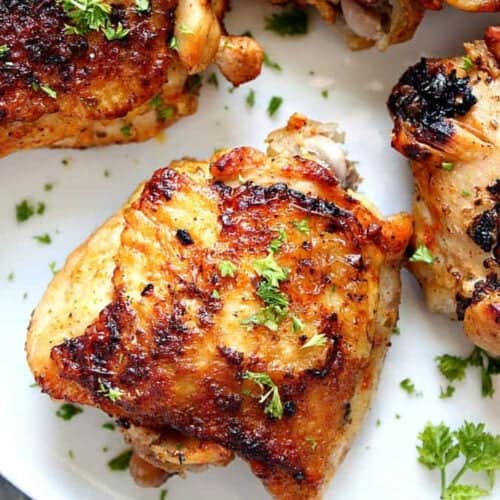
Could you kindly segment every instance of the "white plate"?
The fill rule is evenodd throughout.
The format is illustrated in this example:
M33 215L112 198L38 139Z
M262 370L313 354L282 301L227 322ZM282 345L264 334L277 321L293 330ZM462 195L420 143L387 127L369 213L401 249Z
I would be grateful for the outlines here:
M231 93L228 84L219 76L220 89L204 85L198 113L171 128L164 139L140 144L83 151L43 150L20 153L0 160L0 297L2 326L0 360L1 415L0 420L0 472L33 498L42 500L103 499L159 499L159 490L144 490L136 487L126 472L110 472L105 463L125 447L118 433L100 428L107 416L89 408L68 423L54 416L57 406L31 386L32 381L23 350L26 327L32 310L52 275L48 265L52 260L61 265L69 251L118 208L141 180L149 177L154 169L184 155L206 158L216 147L246 145L262 147L265 134L284 123L291 112L300 111L315 119L337 121L347 133L347 148L352 159L357 160L364 179L360 189L387 214L409 208L412 187L407 163L389 147L390 122L384 105L391 87L406 68L424 55L447 56L461 53L461 42L481 37L484 29L496 16L467 14L449 10L428 14L414 40L382 54L374 50L352 53L346 48L340 35L314 15L308 36L284 39L263 30L264 17L271 9L262 2L237 1L226 23L234 34L249 29L261 41L270 57L284 68L280 74L266 67L258 80ZM416 283L405 272L399 337L394 337L374 404L362 430L325 497L354 500L377 499L390 500L439 499L438 475L423 469L416 461L416 436L427 421L443 421L456 427L465 419L485 422L491 432L500 433L500 383L494 400L481 398L477 373L469 373L466 382L458 384L455 396L447 401L438 399L440 386L445 383L435 367L434 356L444 353L468 353L472 347L464 340L460 325L426 311ZM168 481L169 498L218 500L267 498L263 488L244 463L238 461L224 469L218 468ZM46 203L46 213L21 224L16 223L14 205L25 197ZM424 397L410 397L399 388L400 380L410 376ZM272 120L265 110L272 95L283 96L284 104ZM52 245L41 245L31 238L47 231L53 236ZM250 88L256 91L256 106L248 110L244 100ZM53 192L45 192L42 186L49 181L54 183ZM322 89L329 89L328 100L321 96ZM70 166L62 166L61 159L70 158ZM16 277L11 283L6 276L13 271ZM492 496L500 499L499 486Z

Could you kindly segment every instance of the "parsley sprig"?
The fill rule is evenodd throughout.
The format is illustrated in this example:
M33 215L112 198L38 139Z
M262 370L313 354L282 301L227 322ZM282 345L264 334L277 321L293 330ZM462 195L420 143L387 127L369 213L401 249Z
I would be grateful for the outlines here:
M478 347L475 347L469 356L463 357L447 354L441 355L436 358L439 370L444 377L450 382L461 381L465 378L467 367L479 367L481 375L481 391L483 397L493 397L494 391L492 376L500 373L500 361L490 358L487 353Z
M267 403L264 409L264 413L272 417L272 418L281 419L283 414L283 406L280 397L278 388L269 375L265 373L246 371L243 375L243 379L251 380L257 384L261 390L262 393L259 399L259 403L263 403L267 401ZM268 392L265 392L266 388Z
M486 472L491 485L493 483L495 471L500 469L500 436L495 436L485 431L485 425L481 423L477 424L465 421L463 425L458 430L453 431L443 423L436 425L428 423L418 437L421 445L417 446L419 462L430 470L439 469L441 480L441 499L446 500L470 500L489 495L488 491L476 485L458 483L466 471L479 472ZM447 479L448 466L456 461L461 455L463 462L449 483Z

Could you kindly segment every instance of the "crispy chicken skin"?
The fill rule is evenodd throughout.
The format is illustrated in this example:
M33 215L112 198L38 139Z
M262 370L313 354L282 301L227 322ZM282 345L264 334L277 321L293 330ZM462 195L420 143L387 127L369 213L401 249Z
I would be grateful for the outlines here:
M434 263L410 262L409 267L422 285L430 309L464 321L464 330L473 342L494 355L500 355L500 237L500 130L498 121L500 117L500 28L492 27L487 30L485 40L465 44L467 59L460 57L450 59L428 60L424 59L407 71L393 90L389 100L389 108L394 121L392 145L410 159L415 181L415 191L413 204L415 231L413 247L426 245L434 259Z
M196 110L196 97L190 76L200 72L213 62L220 64L224 74L236 85L254 78L259 74L263 55L261 48L251 38L226 36L219 21L226 8L225 2L202 0L151 0L147 13L137 13L134 0L113 1L110 19L115 27L119 23L130 32L121 40L108 40L101 31L91 31L86 35L66 34L65 26L72 23L58 0L0 0L0 45L9 49L0 59L0 157L17 150L51 145L79 147L144 140L155 135L172 122ZM172 39L176 39L176 49L169 46Z
M247 460L273 496L283 499L316 499L347 451L367 409L397 315L400 288L399 266L411 232L411 218L402 214L384 221L372 208L343 189L321 152L321 162L288 153L297 147L290 138L303 145L318 131L333 141L337 131L294 114L285 129L270 135L268 155L247 147L217 152L209 162L182 160L156 171L151 179L139 187L126 206L73 253L49 287L33 316L27 340L28 362L43 391L56 398L99 407L121 423L137 457L133 469L139 482L146 477L155 485L170 474L185 471L173 443L182 438L193 469L207 463L226 464L235 453ZM264 279L256 274L256 260L268 257L288 272L278 286L289 302L286 315L274 328L247 323L249 318L263 309L264 303L256 293ZM244 377L247 371L267 374L277 386L283 412L273 418L266 413L258 385ZM315 332L325 334L325 344L303 347ZM221 270L221 261L231 261L236 267L229 275ZM271 255L269 245L281 234L282 245ZM292 317L305 327L293 332ZM300 231L295 223L306 220L308 229ZM108 398L111 390L120 397Z

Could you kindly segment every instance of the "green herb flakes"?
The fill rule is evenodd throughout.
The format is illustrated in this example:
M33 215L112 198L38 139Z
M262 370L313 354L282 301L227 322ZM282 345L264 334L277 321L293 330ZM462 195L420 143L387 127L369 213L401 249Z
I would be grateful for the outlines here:
M255 91L252 89L250 89L248 94L246 98L246 102L247 106L252 107L254 107L255 103Z
M165 489L163 489L160 491L159 500L165 500L167 496L168 491Z
M418 246L418 247L413 254L409 259L410 262L420 262L428 264L432 264L434 262L434 258L431 253L429 249L426 245L422 244Z
M308 29L308 16L306 11L296 8L291 8L283 11L279 13L275 13L265 18L265 29L276 33L281 36L293 36L306 34Z
M455 166L453 162L442 162L440 166L441 166L442 169L447 171L451 171L453 170Z
M309 223L307 219L304 219L300 221L293 221L292 224L294 228L303 234L307 234L306 235L310 233Z
M120 130L123 136L130 137L132 136L131 128L131 124L124 124L126 125L122 126Z
M416 390L414 383L409 378L405 378L400 382L400 386L407 394L421 396L422 394Z
M41 244L45 244L46 245L50 244L52 240L51 239L50 235L47 233L43 233L45 234L34 236L33 239L34 239Z
M257 384L261 390L262 393L258 403L267 403L263 411L272 418L281 419L283 414L283 408L279 393L278 387L277 387L268 374L246 371L243 376L243 379L251 380ZM267 392L263 391L267 390Z
M104 429L112 431L114 431L116 427L116 424L113 422L104 422L101 427Z
M470 58L471 57L465 56L464 56L462 60L462 69L467 72L471 71L474 67L474 64Z
M56 416L66 421L71 420L75 416L83 412L83 409L77 406L70 403L63 403L56 412Z
M303 323L299 318L295 316L291 316L292 327L292 331L293 333L297 333L303 331L304 329L304 325Z
M311 447L313 451L315 451L317 447L317 443L315 439L311 437L306 437L305 440Z
M232 261L227 260L223 260L218 263L218 268L220 273L222 277L229 277L231 278L235 276L237 269L236 265L231 262Z
M16 205L16 218L18 222L23 222L27 220L33 216L35 212L35 208L31 203L26 200L22 200L19 204Z
M99 392L105 397L106 397L113 402L115 402L119 400L123 395L124 394L122 390L118 388L115 388L108 384L101 381L99 387Z
M303 350L304 348L319 347L326 345L327 341L327 338L325 334L321 333L320 334L316 333L302 346Z
M441 386L440 391L439 399L446 399L450 398L454 395L455 391L455 387L451 386L452 385L447 385L447 386L444 390Z
M113 471L123 471L128 469L129 467L133 451L129 449L123 452L112 459L108 463L108 467Z
M274 116L280 107L281 107L283 100L281 97L277 96L273 96L270 100L267 110L270 117Z
M207 83L211 84L212 85L216 88L219 88L219 82L217 76L215 72L212 72L210 76L207 79Z
M280 65L278 63L271 60L266 52L264 54L263 63L265 66L276 71L282 71L282 69Z
M4 58L8 53L10 50L9 46L5 44L1 44L0 47L0 58Z
M139 13L143 14L149 11L150 7L150 5L149 0L135 0L135 10Z

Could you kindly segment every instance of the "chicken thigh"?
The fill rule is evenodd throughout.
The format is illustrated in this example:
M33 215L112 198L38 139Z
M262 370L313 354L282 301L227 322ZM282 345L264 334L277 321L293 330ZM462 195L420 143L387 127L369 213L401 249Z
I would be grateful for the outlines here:
M430 309L464 322L465 332L473 342L493 355L500 356L500 124L500 27L487 29L484 40L465 44L465 56L447 59L423 59L405 73L393 90L388 103L394 123L392 145L409 159L415 181L415 191L413 204L415 229L413 244L414 253L408 265L422 286Z

